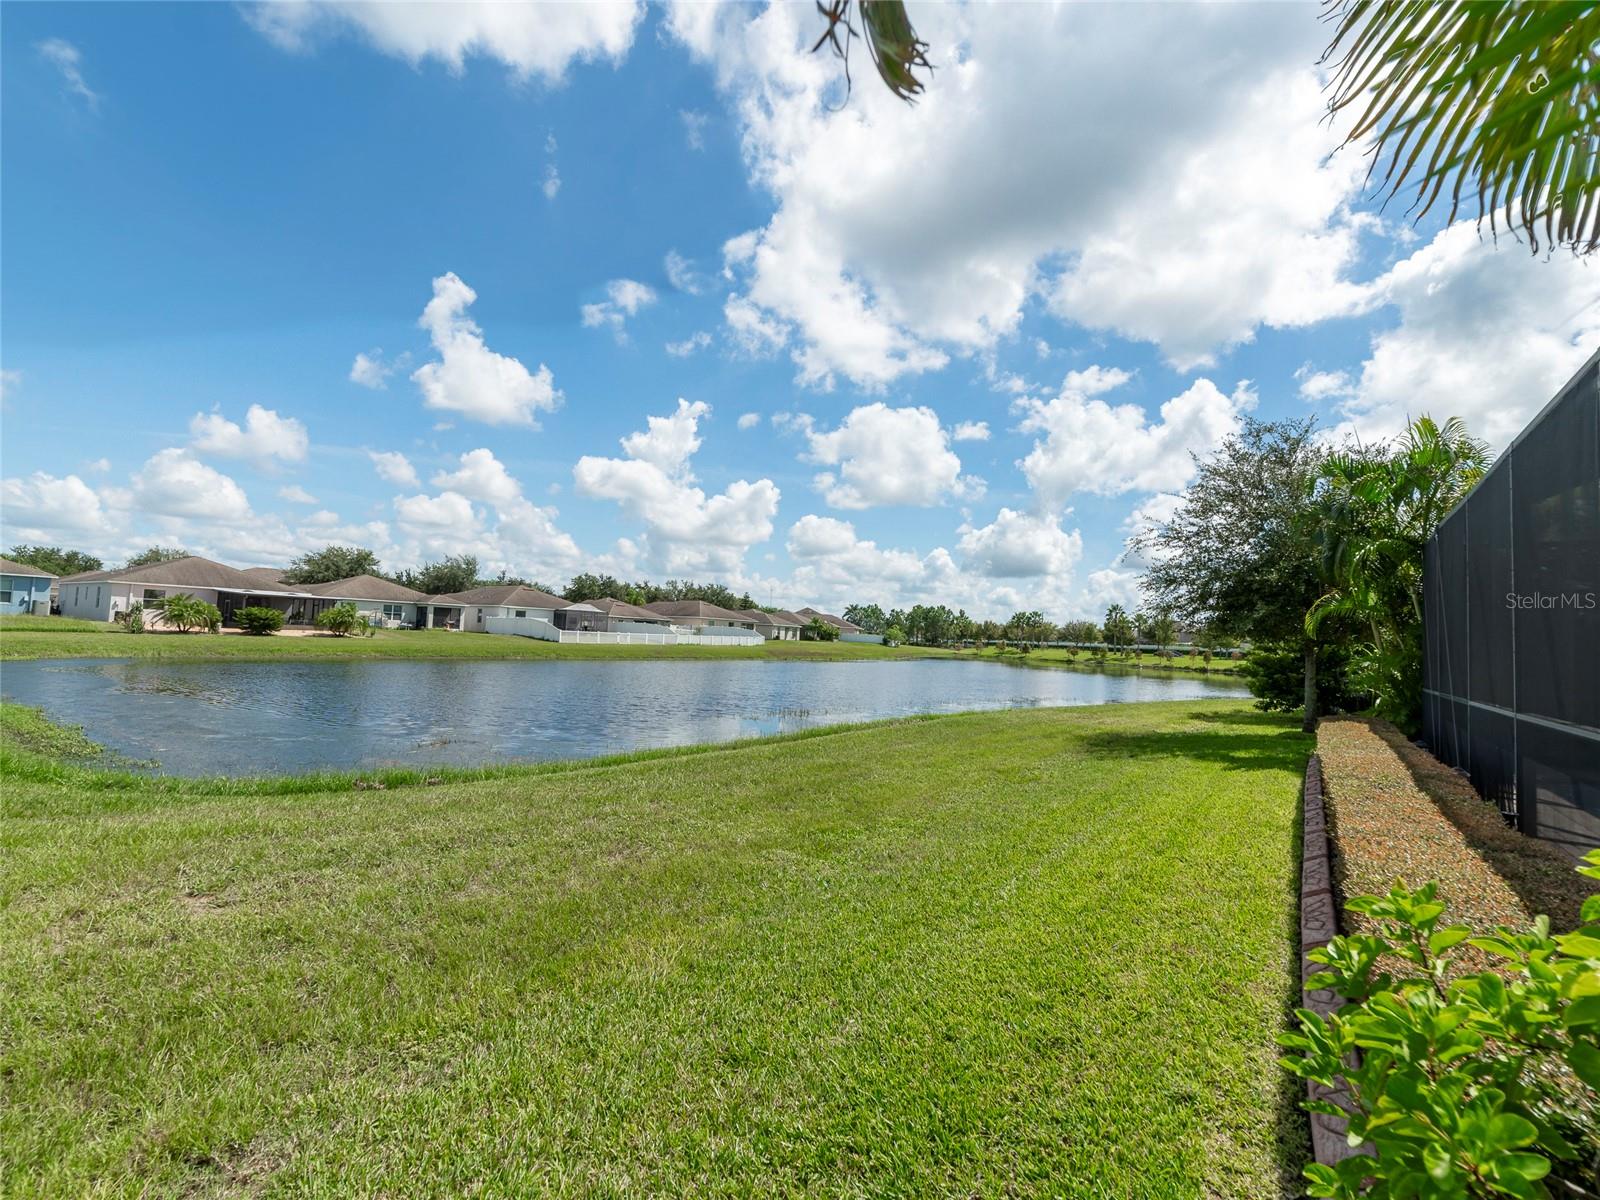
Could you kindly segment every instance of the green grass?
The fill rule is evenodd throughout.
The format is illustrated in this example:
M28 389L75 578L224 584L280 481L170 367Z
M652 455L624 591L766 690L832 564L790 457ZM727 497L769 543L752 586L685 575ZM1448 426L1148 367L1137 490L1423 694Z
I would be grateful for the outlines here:
M1240 701L979 713L818 731L808 736L370 791L339 781L293 795L131 779L88 790L82 769L59 775L37 748L9 746L0 839L0 1164L7 1196L393 1196L674 1195L1260 1197L1285 1195L1304 1158L1304 1130L1273 1041L1294 1001L1297 785L1310 740Z
M768 642L756 647L683 646L636 646L561 644L516 636L427 630L380 630L371 637L214 635L161 633L128 634L118 625L53 617L0 618L0 661L71 657L188 660L272 660L282 658L452 658L488 660L521 659L758 659L835 661L942 655L950 652L911 647L890 648L866 643Z
M1158 660L1152 655L1125 658L1113 654L1102 660L1082 650L1075 656L1060 648L1044 648L1034 649L1025 654L1019 649L1009 646L1003 649L991 646L982 649L962 652L967 655L1038 666L1071 666L1099 670L1105 669L1202 671L1211 673L1232 674L1238 672L1244 662L1214 655L1210 665L1198 654L1180 654L1168 660Z

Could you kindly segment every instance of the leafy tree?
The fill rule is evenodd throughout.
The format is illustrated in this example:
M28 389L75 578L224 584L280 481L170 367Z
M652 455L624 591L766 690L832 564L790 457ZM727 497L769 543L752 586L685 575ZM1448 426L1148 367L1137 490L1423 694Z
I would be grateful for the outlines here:
M1074 659L1084 646L1093 646L1100 642L1100 628L1095 622L1083 620L1073 620L1062 625L1059 631L1060 640L1067 643L1067 654Z
M1288 642L1268 642L1254 644L1239 667L1240 677L1248 684L1257 708L1271 712L1292 712L1301 710L1304 703L1303 650L1301 639ZM1317 645L1317 712L1323 713L1364 711L1371 699L1351 678L1351 651L1342 644L1323 642Z
M478 559L471 555L452 555L434 563L425 564L417 571L402 571L396 578L403 585L430 595L438 595L468 590L478 586Z
M177 593L165 597L159 602L162 624L180 633L188 633L198 629L214 633L220 630L221 614L216 606L184 593ZM153 603L146 607L156 607Z
M1120 604L1112 604L1107 611L1103 625L1101 639L1108 649L1126 656L1134 643L1136 633L1133 621Z
M1168 657L1177 637L1177 624L1170 610L1158 607L1141 612L1138 618L1139 633L1142 640L1157 647L1158 654L1162 657Z
M897 646L903 644L905 640L905 632L897 626L888 626L883 633L885 645L891 646Z
M64 576L102 569L103 563L99 558L77 550L69 550L54 546L31 545L21 544L12 547L8 556L15 561L29 565L58 576Z
M842 616L858 626L866 633L883 634L889 626L889 618L877 604L852 604L844 609Z
M282 629L285 621L285 614L277 609L264 606L249 606L236 609L233 617L243 632L250 635L265 636L273 634Z
M1475 189L1478 219L1518 228L1537 252L1541 225L1546 242L1589 254L1600 244L1600 151L1595 132L1600 126L1600 6L1590 0L1551 4L1437 3L1432 0L1336 0L1328 6L1338 25L1323 61L1332 61L1329 109L1349 127L1346 144L1370 141L1370 179L1383 167L1377 188L1390 199L1407 186L1415 188L1411 206L1419 221L1449 189L1450 221Z
M1223 636L1214 624L1207 622L1201 624L1194 634L1193 645L1202 657L1206 668L1208 669L1218 648L1224 644Z
M330 582L365 574L376 576L380 574L380 561L374 552L366 548L329 545L320 550L303 555L295 559L281 577L284 583L310 584Z
M1270 422L1246 419L1243 429L1207 459L1197 461L1197 475L1171 519L1137 540L1153 562L1142 582L1152 601L1188 622L1213 622L1258 642L1298 641L1302 648L1303 727L1309 731L1315 724L1317 645L1320 637L1305 630L1305 615L1325 589L1319 540L1323 516L1314 485L1326 457L1314 441L1312 419Z
M803 635L809 640L830 642L837 640L840 634L838 628L818 618L812 618L803 628Z
M125 569L174 561L192 556L189 551L178 548L169 548L156 545L148 548L144 551L129 558L125 564Z
M574 603L610 598L625 600L630 591L642 590L606 574L581 573L574 576L563 593L564 598Z
M317 628L337 636L365 635L370 636L374 633L365 615L352 602L342 602L320 613L316 619Z

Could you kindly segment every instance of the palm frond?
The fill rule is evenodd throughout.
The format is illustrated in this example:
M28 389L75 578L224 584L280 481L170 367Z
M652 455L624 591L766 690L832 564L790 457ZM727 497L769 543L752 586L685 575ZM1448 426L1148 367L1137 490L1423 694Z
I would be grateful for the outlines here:
M883 82L897 97L910 103L924 90L925 84L916 75L917 70L933 71L927 55L928 44L918 37L901 0L855 0L872 60ZM844 63L847 96L852 85L849 69L849 47L859 35L850 19L851 0L817 0L817 8L828 24L812 48L813 54L827 44Z
M1450 220L1454 220L1475 188L1478 219L1522 233L1536 252L1541 240L1586 254L1600 247L1600 0L1486 2L1482 0L1328 0L1324 13L1337 27L1324 61L1331 63L1329 113L1354 115L1346 145L1370 140L1373 159L1369 173L1387 202L1407 187L1415 189L1410 208L1420 220L1449 188Z

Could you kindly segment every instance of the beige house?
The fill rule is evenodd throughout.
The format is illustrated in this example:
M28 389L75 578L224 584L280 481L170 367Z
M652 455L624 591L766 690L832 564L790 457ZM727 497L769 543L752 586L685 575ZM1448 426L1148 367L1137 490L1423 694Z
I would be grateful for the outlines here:
M643 607L653 614L667 618L674 627L700 632L707 629L735 629L755 631L755 622L749 615L700 600L654 602Z
M801 632L805 622L794 614L782 611L767 612L759 609L743 610L743 615L750 617L754 623L754 628L767 640L800 640Z

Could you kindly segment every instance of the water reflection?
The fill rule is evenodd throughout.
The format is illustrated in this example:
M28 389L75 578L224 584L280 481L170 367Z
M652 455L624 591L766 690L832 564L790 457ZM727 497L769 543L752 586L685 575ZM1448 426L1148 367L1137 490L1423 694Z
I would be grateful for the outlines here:
M54 719L83 725L90 737L132 760L155 760L171 775L264 774L405 764L472 765L495 761L573 758L787 732L842 722L966 710L1245 695L1242 685L1209 679L1023 670L996 663L925 660L831 663L737 661L529 662L398 661L273 663L166 663L80 660L5 664L0 685L7 698L42 708Z

